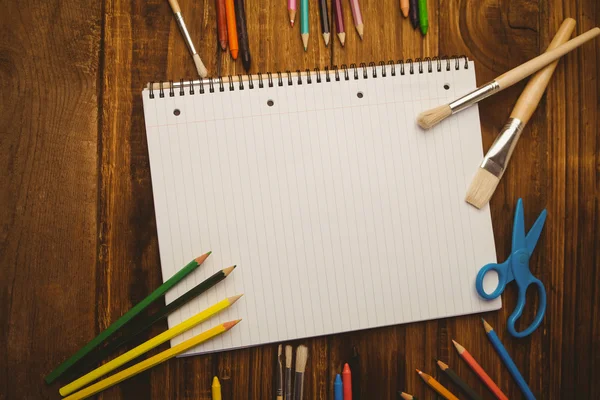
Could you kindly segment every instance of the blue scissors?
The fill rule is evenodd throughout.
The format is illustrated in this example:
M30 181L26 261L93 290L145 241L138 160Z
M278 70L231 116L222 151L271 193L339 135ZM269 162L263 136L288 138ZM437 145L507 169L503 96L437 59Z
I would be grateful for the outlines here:
M530 272L529 265L529 260L536 246L545 222L547 213L544 208L534 224L525 236L523 203L519 198L516 208L513 229L511 254L506 261L500 264L494 263L487 264L479 270L476 280L476 288L479 295L488 300L494 299L502 294L507 284L515 280L518 287L518 301L515 309L508 319L508 331L512 336L520 338L530 335L540 324L544 316L546 307L546 292L543 283ZM531 325L521 332L517 332L515 328L516 320L521 316L525 305L527 288L531 285L536 285L539 293L539 306L535 317ZM498 285L492 293L486 293L483 287L483 282L485 274L493 270L498 274Z

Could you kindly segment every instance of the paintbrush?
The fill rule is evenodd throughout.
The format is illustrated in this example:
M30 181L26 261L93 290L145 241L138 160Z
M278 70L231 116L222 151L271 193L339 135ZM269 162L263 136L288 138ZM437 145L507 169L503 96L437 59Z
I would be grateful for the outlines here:
M282 345L279 345L278 348L277 366L276 385L276 400L283 400L283 366L282 357L283 359L282 350Z
M479 209L489 202L507 166L513 151L525 126L528 122L540 101L557 65L557 60L535 74L528 83L516 103L508 121L486 154L467 191L465 201ZM566 18L548 47L547 52L566 42L574 30L576 23L574 19Z
M295 379L294 384L294 400L302 400L303 396L303 384L304 374L308 356L308 350L306 346L300 344L296 351Z
M292 360L293 350L291 345L285 345L285 362L286 366L285 371L285 400L292 400Z
M417 123L424 129L429 129L436 125L451 115L463 110L480 101L496 93L509 87L534 73L600 34L600 28L596 27L568 41L552 50L540 55L501 75L494 80L482 86L454 101L448 104L442 105L420 113L417 117Z
M207 70L202 61L195 48L182 16L180 7L177 0L168 0L173 12L178 25L183 36L187 46L192 56L198 73L201 78L205 78L207 75Z

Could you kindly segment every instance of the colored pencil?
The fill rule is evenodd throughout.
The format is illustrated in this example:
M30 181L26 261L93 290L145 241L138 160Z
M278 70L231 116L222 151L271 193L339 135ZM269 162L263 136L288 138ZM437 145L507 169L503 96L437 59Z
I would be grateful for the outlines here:
M346 45L345 44L345 29L343 17L343 10L341 0L333 0L334 17L337 35L342 46Z
M235 11L234 0L225 0L225 4L227 24L228 36L229 48L231 55L234 60L237 60L239 48L237 32Z
M330 28L328 11L327 4L327 0L318 0L319 4L321 20L321 24L322 32L324 40L326 46L328 46L330 39Z
M472 400L482 400L481 396L480 396L465 382L446 364L439 360L436 360L436 362L439 367L452 382L456 385Z
M297 5L297 1L295 0L288 0L288 10L289 18L291 26L292 28L294 25L294 23L296 15Z
M212 400L222 400L221 391L221 386L219 380L217 376L214 376L211 388L212 396Z
M234 304L242 295L239 295L227 298L200 312L192 317L182 322L138 346L132 349L63 387L58 391L62 396L66 396L76 391L138 357L165 342L191 329L195 326Z
M447 389L431 376L417 369L419 376L432 388L436 391L443 397L448 400L457 400L459 399L455 396Z
M354 22L357 31L361 40L363 39L364 31L364 24L362 18L361 10L360 9L359 0L350 0L350 4Z
M419 24L421 31L423 35L426 35L428 30L428 17L427 4L427 0L418 0L418 6Z
M283 400L283 358L282 345L279 345L278 348L277 367L275 389L276 387L276 400Z
M351 370L347 362L346 364L345 362L342 373L343 387L344 400L352 400L352 375Z
M459 354L467 363L470 367L479 377L486 385L498 399L504 400L508 400L507 396L506 396L489 376L485 371L470 354L464 347L459 344L454 340L452 340Z
M360 384L361 380L360 373L360 359L357 347L353 345L353 353L350 359L349 363L350 369L352 372L352 390L353 400L360 400L361 387Z
M286 362L285 371L285 385L284 400L292 400L292 361L293 351L292 346L286 344L285 349L285 364Z
M180 7L177 0L168 0L175 18L185 42L192 57L198 73L201 78L207 77L207 70L195 48L183 18Z
M209 252L193 260L160 286L148 296L122 316L88 343L75 354L61 364L45 378L46 383L51 384L72 366L88 354L104 341L107 339L149 306L149 305L162 296L204 262L211 252Z
M336 374L336 376L334 382L334 400L343 400L343 385L342 380L340 374Z
M234 0L238 38L239 44L239 49L241 53L242 60L242 64L246 72L249 72L251 65L251 58L249 46L248 33L246 23L246 17L244 5L244 0Z
M77 400L87 398L106 389L174 357L206 341L227 331L242 320L235 320L220 324L204 332L173 347L113 375L73 394L62 400Z
M227 30L227 20L226 13L225 0L216 0L217 18L217 30L219 43L222 50L226 52L228 39Z
M400 397L405 400L418 400L417 397L416 397L404 392L398 392Z
M405 18L408 17L410 7L409 4L409 0L400 0L400 6L402 13Z
M523 394L528 400L534 400L535 397L515 364L492 327L483 318L482 321L487 335L493 346L503 362L517 383Z
M305 345L301 345L297 347L296 356L295 374L294 387L294 400L302 400L303 396L303 388L304 374L306 366L308 355L308 349Z
M416 29L419 24L418 9L418 0L409 0L410 5L409 10L409 19L414 30L415 29Z
M300 0L300 28L303 45L305 51L307 51L309 35L309 7L308 0Z

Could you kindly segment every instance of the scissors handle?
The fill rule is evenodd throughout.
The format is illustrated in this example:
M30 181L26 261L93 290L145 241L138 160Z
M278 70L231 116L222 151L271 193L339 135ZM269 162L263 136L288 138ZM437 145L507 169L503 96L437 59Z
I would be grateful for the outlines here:
M520 286L519 289L517 306L508 319L508 330L511 335L518 338L522 338L531 334L540 324L544 316L546 308L546 293L544 285L539 279L532 277L527 286ZM525 306L527 289L530 285L534 285L538 287L539 301L538 309L536 315L532 323L524 330L520 332L516 331L515 326L517 319L521 317Z
M495 263L491 263L487 264L480 269L477 275L476 280L476 289L479 295L483 298L487 300L491 300L496 298L501 295L504 290L507 283L511 280L509 276L509 259L503 263L499 264ZM498 284L495 290L491 293L486 293L483 287L483 283L485 275L491 271L495 271L498 275Z

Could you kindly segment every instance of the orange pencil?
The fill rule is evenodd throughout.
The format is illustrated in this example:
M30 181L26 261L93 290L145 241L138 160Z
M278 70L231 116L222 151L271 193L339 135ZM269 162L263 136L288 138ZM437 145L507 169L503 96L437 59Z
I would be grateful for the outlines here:
M238 56L238 41L236 21L234 5L234 0L225 0L225 6L227 22L228 38L229 44L229 48L232 56L235 61Z
M424 373L418 369L416 369L420 377L432 388L440 394L440 395L448 400L460 400L436 380L428 374Z
M457 343L456 341L452 340L459 354L467 363L470 367L488 387L498 399L503 400L508 400L507 396L506 396L483 369L464 347Z
M409 1L407 0L400 0L400 6L402 13L404 17L408 17L409 9Z

